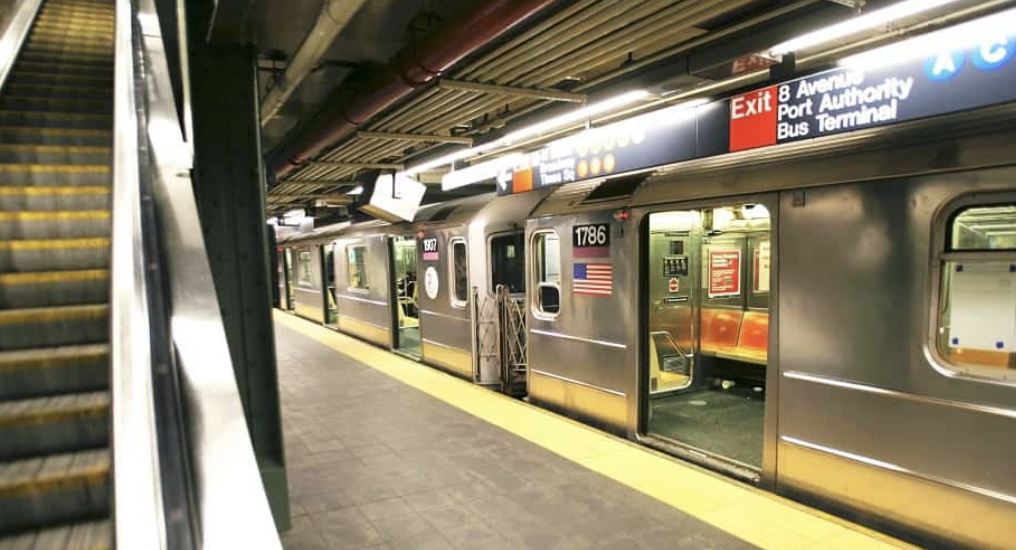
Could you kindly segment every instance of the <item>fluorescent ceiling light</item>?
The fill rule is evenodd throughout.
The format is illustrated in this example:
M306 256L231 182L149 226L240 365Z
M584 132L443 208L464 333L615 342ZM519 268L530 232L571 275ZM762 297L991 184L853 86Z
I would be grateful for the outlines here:
M957 2L959 0L905 0L882 9L876 10L818 30L803 35L777 45L770 49L769 55L776 56L807 49L821 44L836 41L856 33L875 28L892 22L946 5Z
M646 98L652 95L646 90L634 90L569 112L512 132L501 138L475 147L460 150L409 168L400 174L407 176L412 176L422 172L443 166L501 147L509 146L521 140L537 136L601 114L616 110Z
M515 166L526 162L526 156L521 153L514 153L449 172L442 177L442 191L449 191L480 182L496 178L506 170L510 170Z
M349 195L360 195L363 193L364 189L362 185L358 185L347 193Z
M502 138L510 144L525 139L541 135L549 131L591 118L597 115L616 110L646 98L651 94L645 90L635 90L614 97L549 119L512 132Z
M282 216L285 218L301 218L305 217L305 211L302 209L295 209L287 212Z
M1016 25L1016 9L1011 9L965 23L846 57L839 62L841 66L862 70L868 70L914 59L924 59L938 55L936 62L940 61L947 65L953 62L952 56L958 51L980 48L980 54L986 59L1006 53L1006 46Z

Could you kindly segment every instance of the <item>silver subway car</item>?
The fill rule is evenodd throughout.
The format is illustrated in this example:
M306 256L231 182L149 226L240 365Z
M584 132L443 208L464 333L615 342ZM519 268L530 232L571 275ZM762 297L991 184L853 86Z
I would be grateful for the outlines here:
M1016 550L1016 475L1012 472L1016 427L1016 158L1011 149L1016 111L1005 107L688 162L637 175L587 181L496 198L489 196L425 207L414 223L391 225L372 221L282 244L292 250L297 312L304 303L326 318L326 301L300 300L300 256L310 240L333 250L337 328L504 392L527 394L531 402L758 485L936 546Z
M1016 157L1012 151L1012 106L972 114L692 162L660 169L625 197L621 182L562 185L538 206L527 224L530 400L695 462L932 545L1013 550L1016 546L1016 438L1016 216Z

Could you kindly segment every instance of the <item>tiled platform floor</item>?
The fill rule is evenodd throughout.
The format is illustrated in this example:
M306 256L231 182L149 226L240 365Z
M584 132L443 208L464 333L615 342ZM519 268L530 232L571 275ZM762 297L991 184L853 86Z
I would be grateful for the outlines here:
M669 550L747 549L755 547L667 505L561 457L344 356L317 341L276 322L286 447L293 514L293 529L283 536L286 550L348 549L407 550L467 549L471 550L552 549Z

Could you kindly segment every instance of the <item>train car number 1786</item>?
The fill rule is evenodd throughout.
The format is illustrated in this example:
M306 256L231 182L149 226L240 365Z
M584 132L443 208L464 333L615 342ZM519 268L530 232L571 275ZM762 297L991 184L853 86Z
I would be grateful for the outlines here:
M610 246L610 232L608 223L600 223L596 224L578 225L573 227L573 247L578 248L597 248Z

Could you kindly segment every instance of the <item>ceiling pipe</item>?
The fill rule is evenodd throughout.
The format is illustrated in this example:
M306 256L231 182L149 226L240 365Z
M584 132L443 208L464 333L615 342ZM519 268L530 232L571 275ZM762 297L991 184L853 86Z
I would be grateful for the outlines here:
M404 48L382 68L372 75L353 97L341 99L337 104L324 106L320 113L285 139L269 163L269 168L279 179L327 147L348 136L360 125L418 88L429 82L456 63L555 0L491 0L477 3L444 24L419 42Z
M316 69L335 39L348 24L367 0L324 0L319 14L314 25L293 56L282 75L275 81L274 86L266 95L260 107L262 127L266 126L278 113L288 99L311 72Z

